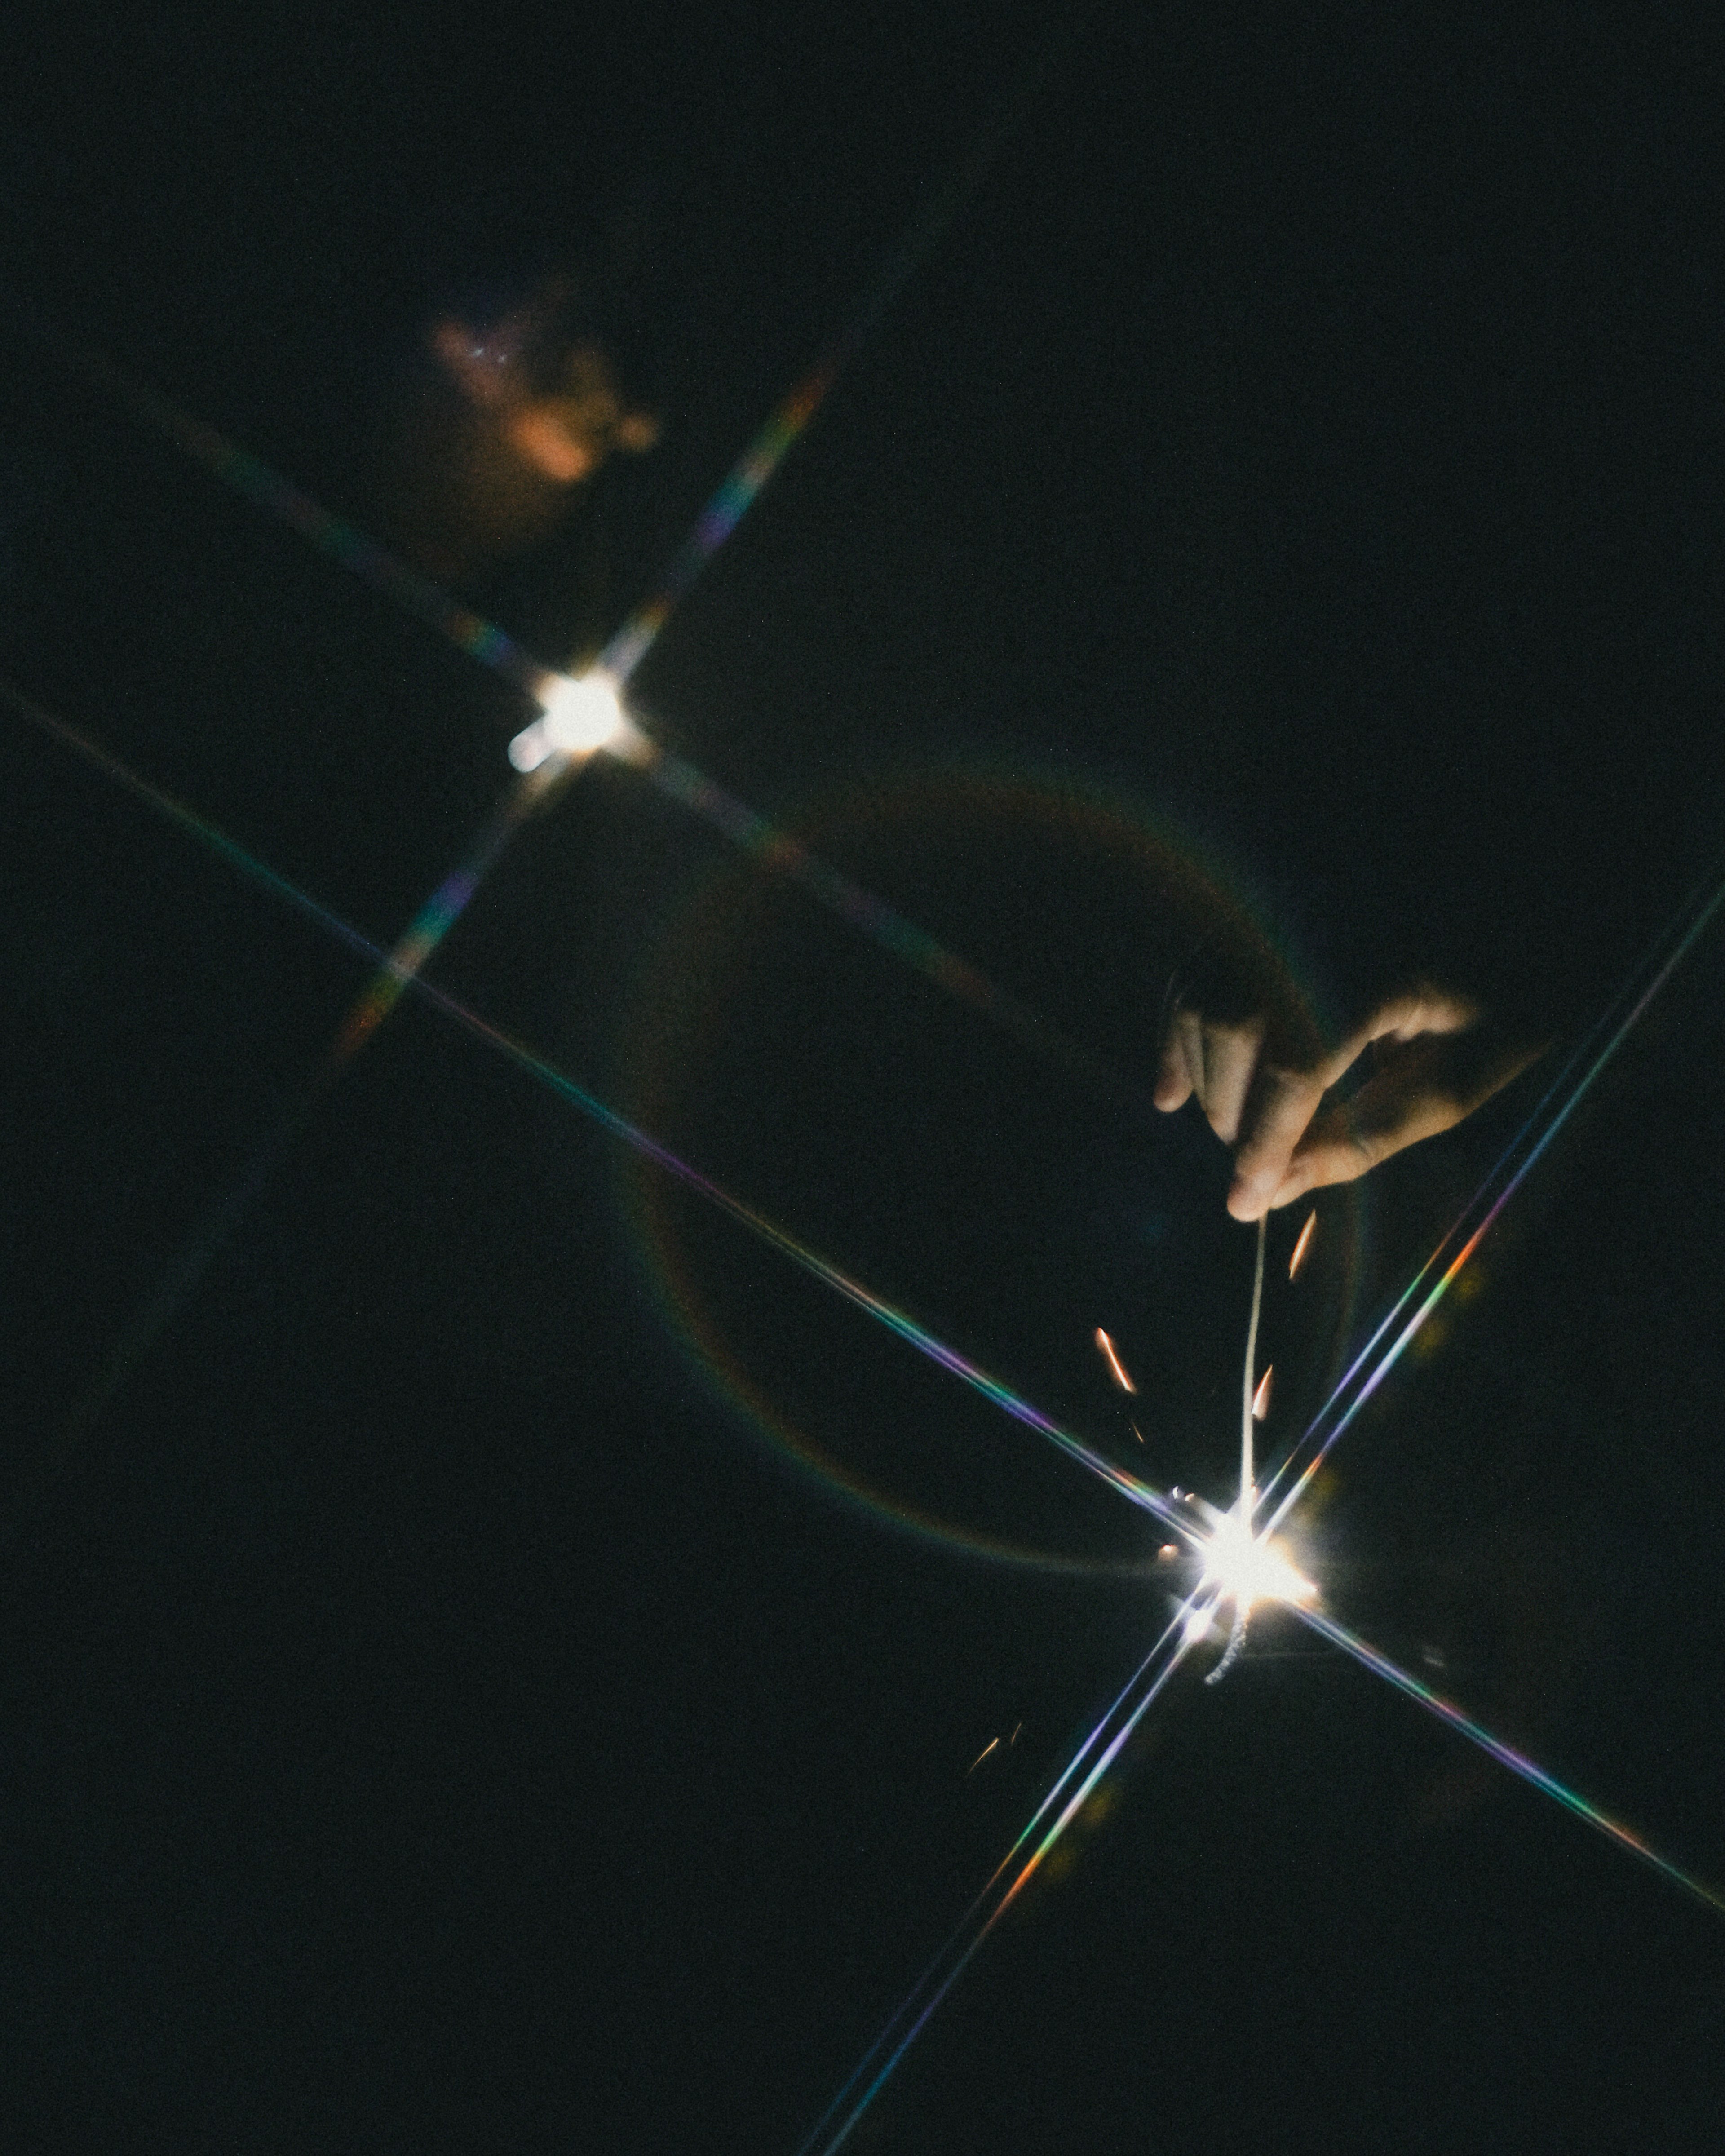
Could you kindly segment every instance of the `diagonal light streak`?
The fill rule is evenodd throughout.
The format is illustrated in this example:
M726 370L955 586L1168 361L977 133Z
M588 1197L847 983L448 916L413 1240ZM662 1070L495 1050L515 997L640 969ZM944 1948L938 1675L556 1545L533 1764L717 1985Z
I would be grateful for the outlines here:
M1019 1422L1036 1432L1136 1505L1190 1539L1194 1532L1189 1517L1163 1492L1117 1466L1004 1383L922 1327L910 1313L879 1295L778 1223L701 1172L577 1082L557 1065L492 1024L422 973L395 968L393 957L172 795L142 778L80 730L0 677L0 693L27 721L80 757L272 895L289 903L356 953L377 963L398 993L406 988L583 1113L613 1136L677 1179ZM302 1111L298 1105L270 1142L273 1158L290 1135ZM321 1070L332 1076L343 1058L341 1040Z
M1719 1915L1725 1915L1725 1896L1656 1851L1641 1835L1599 1809L1521 1751L1512 1746L1322 1609L1292 1604L1295 1614L1312 1630L1484 1751L1494 1761L1546 1795Z
M1609 1009L1569 1058L1445 1236L1377 1327L1266 1486L1265 1497L1281 1484L1302 1452L1310 1454L1266 1522L1266 1534L1281 1525L1328 1454L1416 1337L1518 1188L1725 903L1725 880L1716 880L1717 863L1707 879L1684 902L1657 937ZM1470 1219L1483 1206L1486 1209L1462 1245L1420 1300L1421 1291ZM1393 1336L1375 1363L1371 1358L1388 1336ZM1412 1313L1397 1332L1394 1329L1412 1305Z
M628 619L579 682L536 660L519 644L241 446L69 334L33 303L0 285L0 300L63 362L178 446L224 483L540 703L540 728L593 685L609 701L617 724L572 755L562 748L529 758L459 865L442 880L390 951L369 946L378 969L344 1020L332 1047L234 1182L219 1194L128 1324L74 1409L59 1452L77 1445L184 1302L347 1065L387 1019L408 983L418 978L517 832L600 747L610 747L755 857L777 868L942 988L988 1014L1009 1032L1100 1093L1137 1103L1133 1089L962 958L728 795L689 763L650 741L623 711L618 695L690 589L760 495L853 356L982 184L1038 86L1036 70L1023 69L993 105L974 142L886 261L811 372L783 400L719 485L672 562L658 591ZM534 728L511 744L511 759Z
M685 593L745 514L810 421L845 363L963 206L1004 136L989 136L909 235L810 375L788 395L716 490L674 559L657 593L631 614L578 683L542 660L218 429L192 416L62 328L31 303L0 285L0 300L61 360L177 445L239 495L306 538L312 545L547 708L516 744L554 723L550 715L573 690L597 681L611 694L619 721L613 734L593 743L647 778L660 791L706 821L758 865L783 875L941 988L982 1011L1021 1043L1101 1097L1139 1111L1148 1097L963 957L644 732L615 701ZM516 833L582 767L586 757L548 751L508 789L465 859L418 911L347 1023L347 1053L360 1045L394 1006L403 978L424 968Z
M517 832L601 747L613 749L757 859L782 872L944 989L988 1014L1005 1030L1101 1095L1138 1107L1142 1096L1096 1059L990 982L979 970L716 786L692 765L649 740L622 710L619 693L686 594L761 494L855 352L976 193L1044 83L1041 66L1024 67L993 104L973 143L891 253L812 370L776 409L710 498L654 595L632 613L580 681L543 664L515 640L254 455L66 331L33 302L0 284L0 302L66 366L173 443L243 498L264 511L542 705L539 728L590 685L610 699L617 725L572 754L561 749L529 757L462 860L440 883L389 952L372 947L378 969L347 1015L329 1053L234 1182L219 1195L125 1330L75 1409L62 1447L78 1444L185 1301L345 1066L390 1015L408 982L418 978ZM1050 38L1050 54L1072 33L1069 19ZM534 730L511 743L511 760Z
M1195 1613L1189 1599L1160 1636L1121 1692L1086 1736L952 1933L894 2013L867 2053L797 2148L796 2156L834 2156L982 1945L1059 1841L1200 1635L1189 1621ZM1088 1760L1090 1764L1038 1840L1037 1832ZM1033 1840L1028 1859L1014 1871L1014 1861Z
M1085 1739L941 1953L925 1973L814 2131L819 2134L853 2094L856 2098L822 2148L822 2156L837 2149L988 1935L1082 1808L1230 1591L1226 1578L1206 1573L1104 1717ZM1116 1466L1019 1394L784 1229L680 1158L553 1065L418 973L403 982L434 1008L924 1354L1203 1551L1214 1543L1194 1527L1192 1516L1163 1493ZM1291 1598L1289 1605L1317 1631L1529 1783L1722 1915L1725 1898L1702 1883L1334 1620ZM388 962L370 939L78 730L0 679L0 690L22 716L273 895L285 901L362 957ZM1514 1188L1725 899L1725 889L1712 896L1576 1087L1462 1255L1471 1251ZM1082 1768L1082 1775L1022 1866L1003 1888L1000 1881ZM1249 1418L1252 1351L1249 1342L1245 1401Z
M673 558L659 589L629 616L604 647L594 671L619 692L690 590L748 511L812 420L848 363L976 193L1043 84L1041 66L1021 68L992 103L975 137L886 259L814 366L777 408L716 488ZM32 301L0 285L0 300L63 363L179 447L231 490L307 538L315 547L544 706L571 686L567 675L544 665L500 628L459 603L366 533L330 512L295 483L65 330ZM420 972L530 811L540 805L551 780L568 773L570 759L554 755L551 768L516 783L466 858L416 916L348 1023L346 1052L351 1054L393 1008L403 978ZM1070 34L1063 23L1055 42Z

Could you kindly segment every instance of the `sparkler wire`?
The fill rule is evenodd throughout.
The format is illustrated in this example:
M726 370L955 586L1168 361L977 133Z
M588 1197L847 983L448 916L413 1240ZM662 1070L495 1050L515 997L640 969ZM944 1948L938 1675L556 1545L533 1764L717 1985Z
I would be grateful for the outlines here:
M823 2148L822 2156L837 2150L979 1948L1082 1808L1197 1640L1223 1594L1199 1584L1098 1723L1086 1738L954 1934L897 2011L814 2132L821 2133L878 2059L879 2066ZM1197 1541L1190 1517L1162 1493L1109 1461L1016 1393L778 1224L680 1158L545 1059L481 1017L419 973L401 982L449 1019L860 1308L1186 1538ZM388 968L388 957L369 938L70 724L0 678L0 692L19 715L275 896L291 905L358 955ZM1314 1630L1479 1746L1491 1757L1712 1908L1725 1914L1725 1900L1337 1621L1307 1605L1289 1604ZM1593 1077L1724 897L1722 890L1692 926L1586 1076ZM1001 1877L1088 1760L1088 1768L1021 1869L997 1896Z
M1265 1270L1268 1211L1258 1216L1251 1299L1243 1366L1240 1471L1237 1511L1242 1537L1250 1538L1256 1498L1254 1458L1254 1430L1256 1381L1255 1359ZM1250 1617L1250 1600L1244 1593L1236 1594L1229 1639L1222 1657L1207 1675L1205 1683L1213 1686L1223 1681L1233 1668L1245 1648Z
M1163 1495L1117 1466L780 1226L682 1160L550 1063L425 978L424 968L526 816L542 803L558 772L526 774L509 791L462 865L446 878L388 952L9 682L0 691L20 714L379 968L340 1033L308 1099L277 1132L223 1210L236 1219L326 1083L382 1023L408 987L506 1058L1141 1507L1190 1538L1190 1524ZM210 426L196 420L8 293L39 339L229 485L537 701L562 678L508 636ZM654 596L637 608L603 648L598 664L620 687L639 665L679 603L742 520L814 415L850 357L978 186L1018 116L1006 106L893 255L836 339L762 427L707 504ZM805 2156L885 2050L884 2060L821 2149L828 2156L840 2148L918 2034L1098 1784L1199 1636L1189 1603L1080 1746L958 1928L801 2146ZM1047 1030L971 968L726 795L683 760L648 742L635 757L661 787L958 994L1042 1038ZM1371 1371L1272 1515L1266 1535L1286 1518L1326 1455L1394 1365L1531 1170L1725 901L1725 882L1711 893L1628 1012L1556 1107L1465 1244ZM1722 1897L1325 1612L1291 1604L1301 1621L1520 1777L1718 1913ZM1252 1511L1252 1379L1265 1257L1260 1219L1245 1365L1240 1512L1249 1532ZM1306 1434L1309 1440L1460 1230L1460 1219L1367 1343ZM999 1881L1100 1743L1101 1749L1021 1869L997 1897ZM1532 1131L1562 1076L1466 1210L1486 1201L1491 1183ZM153 1303L138 1332L154 1337Z
M1251 1301L1243 1367L1242 1391L1241 1456L1239 1509L1242 1527L1250 1532L1255 1503L1254 1430L1256 1385L1255 1357L1263 1291L1268 1213L1260 1214L1256 1237Z
M1725 903L1725 883L1717 862L1706 880L1683 901L1600 1019L1572 1055L1445 1236L1377 1327L1271 1478L1265 1496L1281 1483L1301 1451L1316 1447L1271 1515L1265 1532L1272 1532L1286 1517L1328 1454L1417 1336L1518 1188ZM1472 1215L1482 1206L1486 1209L1421 1301L1419 1292ZM1414 1310L1374 1363L1371 1358L1412 1303ZM1357 1378L1362 1379L1344 1407L1339 1405Z

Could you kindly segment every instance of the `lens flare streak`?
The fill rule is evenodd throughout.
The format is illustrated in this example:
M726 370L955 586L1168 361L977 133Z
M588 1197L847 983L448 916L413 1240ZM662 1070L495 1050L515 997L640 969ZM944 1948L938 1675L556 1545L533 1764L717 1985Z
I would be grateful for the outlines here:
M1285 1521L1322 1462L1416 1337L1517 1190L1676 969L1725 905L1725 884L1718 864L1655 940L1629 983L1568 1059L1451 1227L1361 1348L1302 1435L1287 1451L1265 1487L1266 1499L1292 1476L1293 1479L1269 1518L1267 1532ZM1432 1286L1425 1287L1451 1246L1483 1207L1483 1214ZM1394 1329L1412 1306L1399 1332Z
M1497 1763L1553 1799L1586 1824L1715 1912L1725 1916L1725 1896L1656 1851L1640 1836L1586 1800L1523 1753L1499 1738L1469 1715L1322 1609L1295 1603L1295 1612L1310 1628L1481 1749Z
M1111 1768L1142 1718L1203 1633L1190 1627L1189 1608L1176 1616L1078 1748L952 1933L894 2013L852 2074L798 2147L795 2156L830 2156L845 2144L867 2108L994 1928L1022 1892Z
M1235 1514L1209 1517L1208 1533L1194 1525L1194 1510L1118 1468L1013 1390L778 1225L683 1161L551 1064L363 936L169 794L131 772L117 757L3 680L0 691L24 718L264 888L304 914L434 1008L861 1309L1169 1527L1205 1558L1200 1582L1107 1713L1086 1739L959 1928L803 2148L809 2151L873 2068L873 2076L821 2148L836 2150L978 1948L1070 1825L1192 1646L1209 1633L1218 1606L1232 1598L1237 1617L1259 1596L1284 1600L1313 1629L1529 1782L1710 1907L1725 1914L1724 1900L1317 1608L1311 1585L1269 1547L1269 1530L1253 1535L1252 1427L1255 1342L1262 1281L1264 1222L1260 1223L1243 1385L1241 1490ZM1642 995L1579 1081L1425 1306L1428 1310L1536 1158L1725 899L1723 886L1697 913ZM1091 1763L1026 1862L1003 1888L1001 1880L1088 1759ZM1357 1372L1394 1320L1391 1313L1353 1368ZM1394 1342L1385 1363L1399 1354L1423 1315ZM1276 1525L1305 1484L1303 1477L1270 1522ZM1396 1307L1403 1309L1419 1287L1418 1279Z
M677 1179L1011 1416L1045 1439L1138 1507L1189 1537L1190 1523L1163 1493L1110 1460L1019 1394L762 1213L719 1185L582 1086L555 1065L497 1027L312 899L172 797L145 780L81 732L0 679L0 689L20 715L77 754L272 894L290 902L378 968L377 980L357 1007L341 1040L365 1020L372 998L387 994L388 1009L408 987L450 1019L582 1111L624 1144ZM330 1065L339 1065L341 1043Z

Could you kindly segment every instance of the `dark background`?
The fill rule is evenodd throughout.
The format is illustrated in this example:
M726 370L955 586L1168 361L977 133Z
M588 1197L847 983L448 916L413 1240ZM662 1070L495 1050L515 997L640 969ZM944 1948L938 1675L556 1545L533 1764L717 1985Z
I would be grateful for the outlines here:
M1126 1078L1125 1097L1076 1083L728 855L630 773L598 767L521 838L437 961L440 976L869 1283L1162 1480L1224 1491L1250 1240L1222 1214L1226 1164L1190 1112L1163 1123L1133 1100L1183 928L1169 859L1198 858L1291 952L1332 1014L1387 968L1421 962L1580 1026L1604 1004L1719 845L1720 83L1687 10L1095 8L1056 28L959 9L23 11L4 56L0 276L28 301L354 514L373 439L439 306L608 244L638 316L631 353L667 419L648 459L607 472L569 537L470 595L554 660L649 589L700 504L1005 95L1019 121L969 201L634 685L664 734L748 801L805 829ZM224 1194L300 1096L365 973L330 939L18 720L1 729L8 1014L7 1537L0 1717L8 2146L24 2149L792 2149L1160 1625L1168 1592L1137 1522L1036 1442L738 1232L629 1171L552 1094L411 1002L218 1233ZM1707 2149L1725 2097L1725 1933L1716 1919L1302 1635L1264 1623L1224 1686L1176 1687L1074 1852L987 1948L858 2133L887 2149ZM1307 1545L1336 1610L1713 1880L1724 1876L1718 1493L1721 957L1704 939L1510 1208L1460 1294L1348 1437ZM478 827L524 707L505 687L187 465L0 315L3 668L359 927L391 941ZM1274 1434L1425 1254L1540 1095L1527 1080L1464 1128L1329 1201L1305 1301L1277 1291ZM1088 1344L1109 1324L1144 1378L1138 1454ZM94 1421L80 1414L120 1342L159 1303L164 1323Z

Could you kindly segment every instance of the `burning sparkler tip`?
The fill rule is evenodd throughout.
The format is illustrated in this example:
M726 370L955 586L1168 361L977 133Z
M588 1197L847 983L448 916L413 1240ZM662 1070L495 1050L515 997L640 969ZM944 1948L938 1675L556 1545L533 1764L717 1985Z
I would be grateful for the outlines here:
M1233 1601L1237 1609L1250 1608L1255 1603L1271 1601L1307 1605L1317 1597L1317 1586L1299 1572L1280 1543L1269 1536L1255 1537L1251 1532L1249 1508L1221 1516L1204 1548L1203 1584L1217 1590L1221 1598Z

